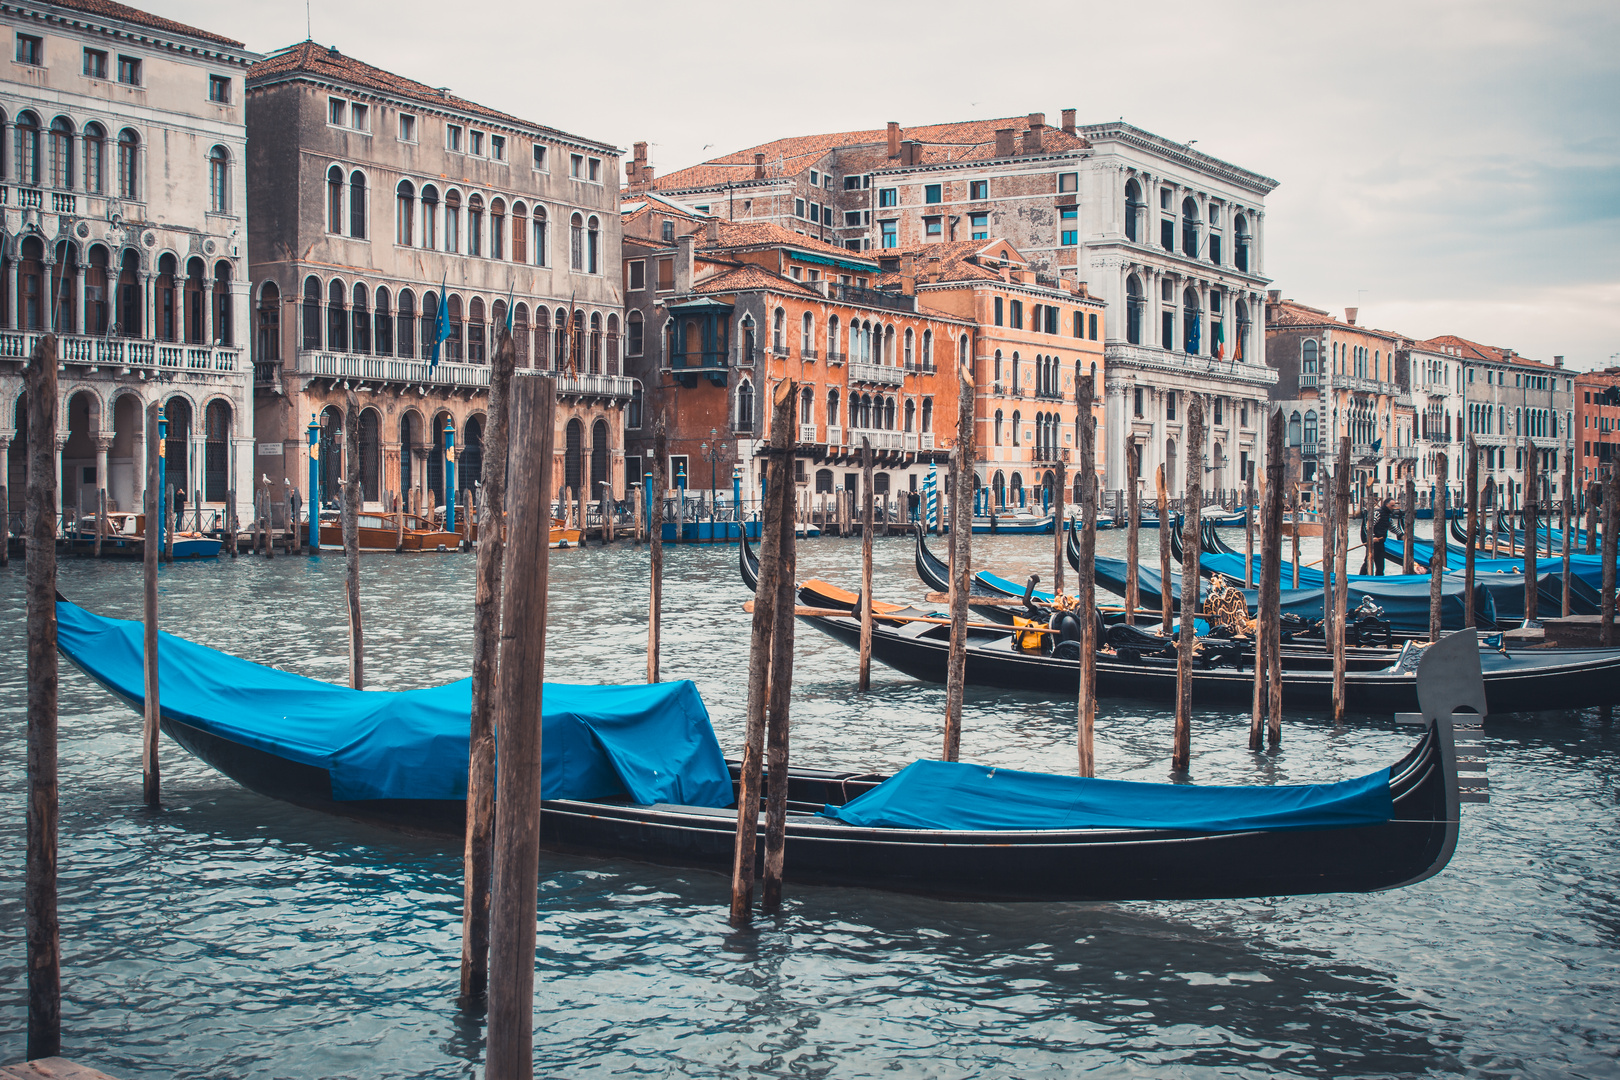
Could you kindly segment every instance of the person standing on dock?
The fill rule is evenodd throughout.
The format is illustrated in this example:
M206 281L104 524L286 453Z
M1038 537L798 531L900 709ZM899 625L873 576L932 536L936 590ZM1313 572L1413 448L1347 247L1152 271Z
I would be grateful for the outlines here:
M186 494L184 485L174 487L175 532L182 531L186 500Z
M1372 565L1371 574L1378 576L1384 576L1384 555L1386 542L1394 511L1393 498L1385 498L1380 505L1373 522L1369 543L1369 559Z

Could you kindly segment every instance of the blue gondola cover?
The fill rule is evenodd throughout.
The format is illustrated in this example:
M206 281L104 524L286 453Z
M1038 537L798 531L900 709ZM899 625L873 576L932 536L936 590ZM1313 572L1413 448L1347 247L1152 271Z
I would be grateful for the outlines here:
M333 799L464 799L466 794L470 724L470 679L411 691L358 691L257 664L160 632L159 657L160 698L164 715L226 739L330 772ZM725 807L734 803L729 773L704 704L694 684L686 680L649 685L603 686L545 683L542 711L542 796L548 799L629 797L633 802ZM143 624L100 617L67 602L57 602L59 649L95 680L138 707L144 703Z

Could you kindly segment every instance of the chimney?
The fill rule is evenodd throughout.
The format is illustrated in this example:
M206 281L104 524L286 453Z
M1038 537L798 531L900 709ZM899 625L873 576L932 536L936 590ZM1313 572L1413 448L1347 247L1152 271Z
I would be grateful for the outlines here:
M907 252L901 255L900 266L900 275L901 295L914 296L916 291L915 257L913 253Z
M1277 304L1281 302L1281 295L1279 289L1273 289L1267 291L1268 304Z
M1353 327L1356 323L1359 309L1355 307L1348 307L1344 309L1346 322Z
M925 279L930 282L937 282L941 280L942 276L942 266L941 259L936 255L932 255L928 258Z
M1045 127L1044 118L1044 113L1038 112L1033 112L1028 115L1028 127L1032 130L1039 130Z
M1029 127L1024 134L1024 145L1023 150L1025 154L1041 153L1043 149L1043 138L1045 126L1043 113L1030 113L1028 120Z
M633 192L643 191L651 182L651 171L647 166L647 142L638 142L633 145L633 159L626 163L626 174L629 189Z
M764 165L765 157L764 152L756 152L754 155L754 177L757 179L764 179L766 174Z
M1014 129L1010 128L996 129L996 145L995 154L997 158L1005 158L1014 156Z
M640 180L643 190L651 187L654 179L654 167L644 164L640 168Z
M914 140L905 140L900 147L900 159L902 165L914 166L920 163L920 156L921 143Z
M674 287L677 295L683 295L691 291L694 271L695 234L688 233L677 238L677 255L675 263Z
M719 221L718 217L710 217L707 222L706 231L707 241L711 244L719 245L720 237Z
M899 123L890 120L887 124L887 147L888 157L894 158L900 155L901 131Z
M647 150L648 144L645 141L633 143L633 159L635 164L639 167L645 165L647 161Z
M1076 109L1072 108L1062 109L1062 129L1064 133L1072 136L1076 134Z
M1558 369L1564 368L1564 355L1555 355L1553 358L1553 366Z

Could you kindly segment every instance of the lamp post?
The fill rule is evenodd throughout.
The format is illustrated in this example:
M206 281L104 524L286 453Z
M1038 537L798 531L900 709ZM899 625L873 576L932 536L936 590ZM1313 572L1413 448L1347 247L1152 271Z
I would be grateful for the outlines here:
M741 499L741 487L743 472L740 460L734 464L732 476L734 500L734 516L738 523L740 532L747 526L742 514Z
M166 525L166 515L162 498L163 493L166 489L166 454L167 418L160 415L158 426L158 505L156 541L159 552L163 550Z
M320 428L316 416L313 412L307 429L309 464L309 495L307 507L309 516L308 533L308 544L311 554L318 554L320 546L319 537L319 513L320 509L319 484L320 451L319 444Z
M704 458L709 461L711 468L710 502L711 508L711 540L713 540L714 507L717 500L717 476L716 469L717 461L724 457L727 448L725 442L717 440L718 432L716 428L711 428L711 438L717 441L700 444L700 450Z
M445 531L455 533L455 434L453 422L447 418L444 430L445 484L445 504L446 508Z

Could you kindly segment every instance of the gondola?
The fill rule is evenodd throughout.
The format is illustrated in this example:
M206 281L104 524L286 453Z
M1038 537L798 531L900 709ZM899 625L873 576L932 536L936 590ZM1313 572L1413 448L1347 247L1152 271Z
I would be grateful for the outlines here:
M1463 801L1480 801L1479 778L1462 785L1452 717L1459 708L1485 709L1471 635L1424 658L1423 735L1397 764L1333 785L1220 787L1093 780L945 762L919 762L894 775L799 769L788 772L785 876L789 882L867 887L946 898L1006 901L1087 901L1226 898L1390 889L1421 881L1443 870L1455 849ZM457 836L463 830L470 694L467 681L415 692L355 691L283 673L165 635L161 636L162 728L188 751L250 790L315 810L420 832ZM633 687L546 686L540 844L547 849L730 872L736 824L736 769L724 761L695 688L685 682ZM141 624L104 619L59 602L59 648L87 674L137 709L141 698ZM641 762L668 766L674 776L626 767L587 736L610 728L615 746L634 741ZM629 718L626 694L642 700L646 723L618 723ZM575 751L598 773L558 764ZM688 755L673 763L658 754L668 743ZM310 741L288 738L289 724Z
M854 612L858 607L861 595L817 579L810 579L798 585L797 594L799 601L807 607ZM751 593L757 591L759 576L759 564L745 536L739 544L739 570L744 583ZM902 605L873 600L873 611L878 614L886 614L903 610Z
M934 554L925 544L925 531L919 526L914 526L915 551L914 562L920 579L931 591L945 593L950 592L949 565ZM970 605L975 598L992 599L1023 598L1025 589L985 571L974 573L970 583L969 593ZM1034 598L1050 603L1052 594L1036 591Z

